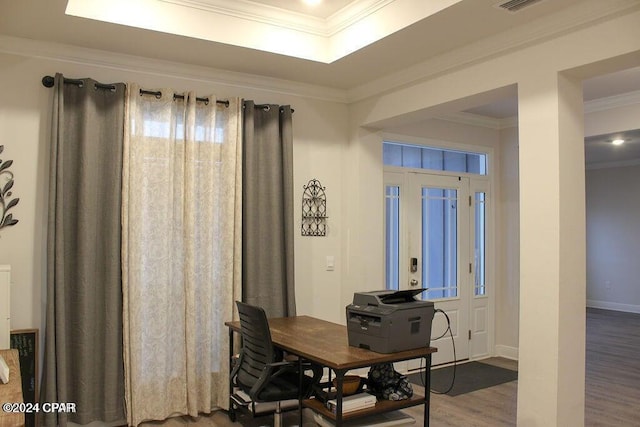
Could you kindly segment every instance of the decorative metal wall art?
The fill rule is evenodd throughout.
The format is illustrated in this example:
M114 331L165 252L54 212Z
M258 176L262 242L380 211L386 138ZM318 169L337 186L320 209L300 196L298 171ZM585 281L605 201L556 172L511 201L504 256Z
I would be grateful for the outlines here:
M302 236L326 236L327 219L325 186L324 188L317 179L311 179L308 184L303 186L302 209L302 219L301 230Z
M19 198L11 199L12 194L11 190L14 184L13 173L7 169L13 164L13 160L8 160L3 162L0 158L0 207L1 211L0 222L0 229L8 226L12 226L18 223L18 219L14 219L12 214L8 213L10 209L17 205L19 201ZM0 145L0 155L4 149L4 145Z

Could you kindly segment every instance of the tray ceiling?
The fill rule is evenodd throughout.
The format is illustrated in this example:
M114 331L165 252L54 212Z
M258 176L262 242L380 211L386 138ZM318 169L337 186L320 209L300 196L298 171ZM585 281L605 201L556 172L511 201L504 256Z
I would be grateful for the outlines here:
M426 19L464 0L441 0L426 2L412 2L393 0L358 0L348 1L330 0L322 9L324 14L333 12L325 18L313 15L311 7L300 8L300 3L291 0L287 8L275 7L286 3L274 0L259 2L240 0L69 0L65 11L67 15L220 43L249 48L324 63L331 63L422 20ZM297 10L308 10L306 14Z

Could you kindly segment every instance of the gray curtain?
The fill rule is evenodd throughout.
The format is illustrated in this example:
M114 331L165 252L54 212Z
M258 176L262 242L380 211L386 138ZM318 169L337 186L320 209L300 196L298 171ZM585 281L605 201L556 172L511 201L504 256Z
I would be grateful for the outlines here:
M293 166L292 110L289 106L268 105L256 106L253 101L244 101L243 121L243 244L242 267L243 299L247 303L263 307L269 317L295 316L294 265Z
M123 83L115 84L112 90L97 87L95 81L85 78L82 85L64 84L62 75L55 76L51 142L47 266L47 288L44 368L40 402L76 402L76 414L45 414L45 425L65 425L69 421L80 424L97 421L125 423L122 344L121 235L120 216L125 87Z

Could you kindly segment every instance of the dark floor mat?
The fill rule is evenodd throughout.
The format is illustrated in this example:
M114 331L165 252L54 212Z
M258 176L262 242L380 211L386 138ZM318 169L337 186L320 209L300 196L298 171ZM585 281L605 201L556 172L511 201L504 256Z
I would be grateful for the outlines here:
M456 369L454 386L448 395L455 396L512 381L517 380L518 373L515 371L479 362L471 362L457 365ZM450 387L453 376L453 366L443 368L433 369L431 375L431 390L438 392L444 392ZM417 385L423 386L424 378L424 373L414 373L408 375L409 381Z

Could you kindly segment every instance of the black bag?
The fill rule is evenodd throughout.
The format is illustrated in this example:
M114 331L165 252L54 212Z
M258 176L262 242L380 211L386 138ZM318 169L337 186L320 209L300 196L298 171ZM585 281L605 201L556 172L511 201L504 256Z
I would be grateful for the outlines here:
M405 376L394 370L392 363L385 363L383 364L373 365L370 370L368 376L368 385L370 392L380 399L391 400L404 400L413 396L413 390L411 385Z

